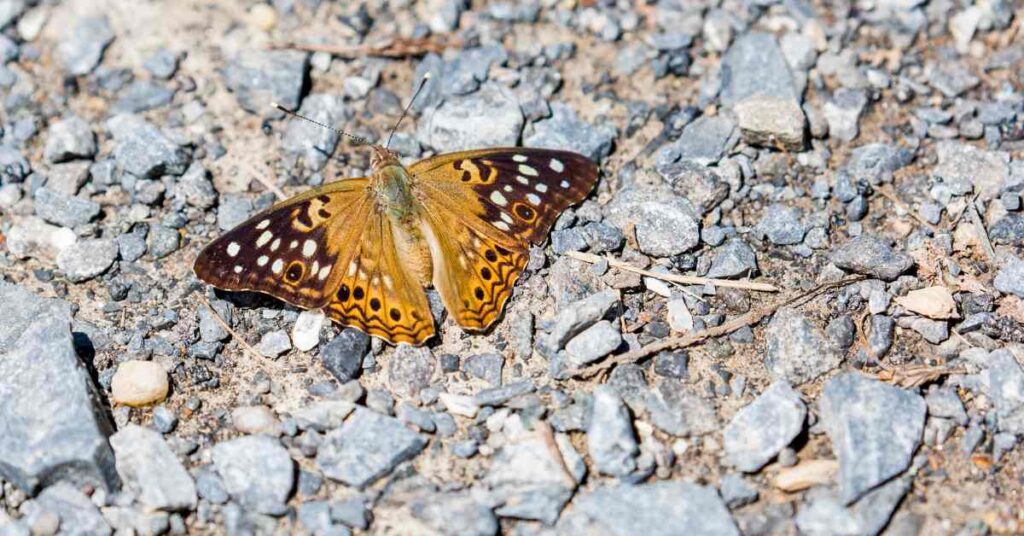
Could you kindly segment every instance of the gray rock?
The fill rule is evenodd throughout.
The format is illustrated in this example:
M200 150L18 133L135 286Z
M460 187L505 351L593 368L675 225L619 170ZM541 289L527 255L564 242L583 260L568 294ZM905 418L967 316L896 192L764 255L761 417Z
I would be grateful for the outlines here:
M726 428L724 434L724 445L728 463L745 473L757 471L777 455L779 451L789 445L802 430L806 416L806 407L798 393L785 382L776 381L752 402L737 413Z
M914 393L856 373L848 372L835 377L827 382L819 399L820 417L839 462L839 492L843 504L849 504L880 484L905 470L921 442L927 405L920 396Z
M592 253L601 253L615 251L622 247L625 238L621 231L613 226L603 222L590 222L583 227L580 231Z
M1000 269L993 281L993 285L995 289L1005 294L1012 294L1019 297L1024 298L1024 260L1012 256Z
M646 394L645 403L652 424L669 435L680 437L700 436L720 429L716 410L710 401L694 393L678 380L663 379Z
M75 353L70 329L71 319L68 304L54 300L44 300L14 285L0 283L0 311L5 319L0 332L0 358L0 450L0 476L29 494L61 480L77 486L88 484L107 490L117 489L119 482L114 465L114 456L106 440L113 430L88 372Z
M906 253L895 251L887 240L874 235L864 234L849 241L830 252L829 260L837 266L843 269L870 276L887 281L891 281L914 266L914 260Z
M833 345L842 350L848 349L854 343L856 334L856 326L852 318L848 315L842 315L829 322L825 331Z
M943 418L951 419L961 426L966 425L968 421L968 417L966 411L962 402L955 390L951 387L940 387L933 385L929 390L925 398L929 416Z
M48 128L44 156L49 162L55 163L80 158L91 158L97 153L97 147L95 135L86 121L76 116L70 116L52 123Z
M121 113L139 113L149 110L166 106L173 100L174 91L152 80L136 80L119 92L118 100L113 105L114 112Z
M417 397L420 391L428 386L436 371L436 361L429 348L422 347L418 348L407 345L400 345L393 354L388 365L388 385L392 393L398 397L411 398Z
M165 48L161 47L144 61L143 67L155 77L161 79L168 79L172 77L178 68L179 55Z
M619 477L626 477L636 469L636 457L639 453L639 447L633 432L632 423L628 410L615 390L607 385L600 385L593 391L593 406L592 413L586 433L589 454L595 468L599 473Z
M110 443L114 451L117 471L126 487L137 496L139 502L149 508L172 511L194 509L197 502L197 492L192 478L158 432L132 424L120 430L110 438Z
M525 121L518 102L510 90L497 84L489 83L482 86L478 92L466 96L454 97L444 101L434 110L425 112L419 123L418 136L422 143L440 152L449 152L487 147L516 146Z
M494 458L484 480L499 505L496 511L499 516L542 521L547 524L552 524L557 520L563 508L572 496L579 481L567 471L572 459L580 457L567 440L550 442L540 433L530 433L508 443L495 453Z
M147 238L147 250L153 258L158 259L163 258L178 250L180 246L181 236L180 232L176 229L171 228L164 225L156 225L151 228Z
M932 344L939 344L949 338L949 330L948 323L944 321L918 317L912 318L908 318L904 317L899 320L900 327L906 327L911 329L921 335L923 339Z
M4 28L9 24L13 22L29 7L25 0L4 0L0 2L0 29Z
M326 476L350 486L362 488L384 476L399 464L416 456L426 446L426 438L408 429L398 420L363 409L358 409L342 428L334 430L326 435L317 455L317 465Z
M801 243L808 229L801 223L802 211L797 208L773 203L764 209L762 216L755 229L757 235L765 237L775 245L791 245Z
M859 181L864 181L874 184L890 181L894 172L904 167L912 162L914 155L912 151L893 145L881 143L872 143L855 148L851 153L845 168L849 175L844 186L852 189L849 178ZM844 202L849 202L858 193L854 190L850 193L842 193L837 190L836 195Z
M732 119L724 115L716 116L702 116L686 125L677 141L662 148L659 153L657 159L658 167L661 168L677 161L689 161L702 165L707 165L719 162L726 152L737 140L739 135L736 124Z
M989 362L987 372L989 393L996 411L998 429L1003 432L1018 435L1024 434L1024 370L1011 351L1004 348L992 352L989 356Z
M315 171L322 169L334 152L340 136L337 132L322 127L302 119L292 118L288 123L281 144L281 150L297 160L306 170ZM322 124L339 129L344 127L344 123L352 118L353 113L340 96L321 94L311 94L304 99L299 113Z
M948 98L954 98L966 91L977 86L980 82L979 78L973 75L965 64L955 61L938 61L928 65L927 74L929 84Z
M291 341L286 330L274 330L264 334L261 338L260 342L256 348L264 357L275 358L291 350Z
M566 350L573 365L578 367L598 360L610 354L622 344L622 338L617 326L606 320L601 320L570 340L566 346Z
M175 198L183 201L189 205L201 209L209 209L216 203L218 195L209 176L208 172L201 162L195 160L175 183L173 187L173 194Z
M715 248L711 262L710 268L706 276L710 278L717 278L730 279L748 277L757 273L758 269L755 252L742 238L733 238L728 240L721 246Z
M576 111L568 105L560 102L555 102L550 104L551 114L549 118L538 121L532 125L532 132L527 134L524 139L524 146L574 151L583 155L597 163L610 154L614 140L617 134L616 130L608 125L594 126L578 118Z
M320 432L326 432L341 427L344 423L345 419L354 409L353 403L342 400L319 400L291 411L291 415L295 420L299 429L304 430L311 429Z
M833 490L822 487L814 488L808 492L805 504L794 519L803 534L853 534L873 536L879 534L886 527L892 514L911 487L911 478L901 477L893 480L868 493L861 499L849 507L844 506Z
M46 183L46 188L67 195L74 195L78 193L81 188L90 178L90 169L92 165L87 161L74 161L51 165Z
M125 171L140 178L151 178L166 174L181 175L186 171L190 162L189 155L174 142L163 134L158 128L141 117L134 115L118 115L108 120L106 124L115 141L114 155L119 167Z
M57 54L65 70L69 74L78 76L89 74L100 62L107 46L114 40L115 36L106 17L91 17L79 19L70 34L65 36L57 46Z
M57 256L57 265L70 282L81 282L91 279L107 271L117 258L119 249L116 241L109 239L89 239L78 241L64 248Z
M886 354L893 343L895 327L895 321L892 317L885 315L872 315L870 321L870 326L868 334L868 349L873 357L880 358Z
M197 308L197 313L199 325L200 339L204 342L212 342L223 341L229 337L229 333L217 320L209 308L204 306ZM233 320L233 312L229 302L222 300L214 300L210 302L213 308L221 318L230 325Z
M755 94L736 103L734 109L743 139L750 145L772 148L782 147L788 150L799 151L804 147L805 142L806 120L800 104L794 99L784 99L772 96Z
M504 386L481 390L473 397L473 401L480 406L499 406L512 399L533 392L535 387L532 380L526 379L510 383Z
M225 84L234 94L240 106L248 112L259 115L281 114L270 107L272 102L291 110L297 109L304 91L308 83L309 53L290 50L252 50L236 55L223 71Z
M20 183L31 173L32 169L29 161L21 152L14 148L4 145L0 145L0 183L5 184L16 183Z
M582 251L588 248L587 240L579 228L570 228L553 231L550 236L552 250L557 254L561 255L571 251Z
M552 350L561 350L569 340L599 321L620 304L619 293L613 290L606 290L592 295L584 299L574 302L563 308L557 315L546 339L546 343Z
M34 527L41 516L47 513L56 514L59 518L60 535L65 536L106 536L111 534L111 528L91 499L73 485L65 482L61 482L44 489L35 500L22 505L22 509L29 524Z
M951 141L938 143L935 150L939 161L932 171L934 178L940 180L957 195L964 195L973 191L978 192L980 200L987 201L997 198L1009 177L1009 154L1005 152L985 150L972 145Z
M217 210L217 226L220 231L228 231L247 220L254 213L254 207L251 199L241 195L226 195L220 197L220 203Z
M433 533L445 536L492 536L498 534L499 525L486 494L472 490L464 492L429 493L410 502L409 506L412 516L436 531Z
M671 184L675 193L686 198L698 206L701 213L706 213L712 210L728 197L729 191L729 185L724 181L711 168L685 160L661 167L657 170L662 177Z
M476 354L465 359L462 363L462 369L470 376L483 380L493 386L500 386L502 382L502 373L504 366L504 359L501 354L495 353L486 353L484 354Z
M714 489L687 482L655 482L641 485L616 484L604 485L578 496L573 502L572 507L560 521L557 527L559 535L592 534L623 536L641 534L648 536L666 536L688 534L696 534L712 536L736 536L740 534L728 510Z
M214 469L212 465L207 465L199 468L196 472L195 486L196 485L198 496L214 504L225 504L230 498L224 486L224 482Z
M212 460L226 490L234 500L246 508L261 513L272 515L283 515L287 509L286 502L292 491L295 481L295 466L286 449L274 438L263 435L250 435L219 443L212 447Z
M866 94L860 90L841 88L834 93L831 99L824 104L823 113L829 126L829 133L832 138L842 142L849 142L855 139L859 133L859 120L868 103Z
M90 200L58 192L49 188L44 187L36 190L34 203L36 214L43 219L54 224L70 228L90 222L100 214L100 205Z
M791 72L775 39L771 34L752 32L739 37L722 57L721 68L721 78L722 82L721 99L724 105L730 106L754 95L760 95L795 101L801 100Z
M998 220L989 230L989 234L990 238L994 244L1012 244L1019 243L1024 240L1024 215L1010 213Z
M797 385L810 381L839 366L842 357L820 329L798 311L790 308L784 308L776 312L766 330L767 348L765 363L773 377Z
M730 508L736 508L756 501L759 495L757 489L751 485L740 475L734 473L730 473L722 477L719 486L720 493L726 505Z
M320 355L324 368L342 383L355 379L361 371L363 358L369 349L370 341L369 337L363 332L353 328L346 328L333 339L321 348Z

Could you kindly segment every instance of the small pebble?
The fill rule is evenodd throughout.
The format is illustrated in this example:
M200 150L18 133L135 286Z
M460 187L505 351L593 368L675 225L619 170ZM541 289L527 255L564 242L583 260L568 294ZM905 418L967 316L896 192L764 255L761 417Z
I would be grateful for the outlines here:
M166 398L169 390L169 382L167 373L161 364L150 361L130 360L120 364L111 381L111 389L112 397L115 403L133 407L139 407L161 402Z

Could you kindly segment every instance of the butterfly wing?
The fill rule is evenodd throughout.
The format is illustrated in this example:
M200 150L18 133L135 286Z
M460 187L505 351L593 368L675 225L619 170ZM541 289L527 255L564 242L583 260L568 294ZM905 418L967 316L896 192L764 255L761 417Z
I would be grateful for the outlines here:
M251 218L209 244L198 256L194 269L199 278L223 290L261 292L306 309L321 308L335 321L394 342L421 343L434 334L434 327L426 297L420 285L399 260L391 228L378 206L367 179L350 179L331 183L287 200Z
M597 178L597 166L581 155L564 151L523 148L508 148L452 153L418 162L409 168L414 192L421 204L426 222L433 235L430 240L434 262L433 281L450 313L462 327L472 330L485 330L499 315L529 257L529 244L542 242L559 214L567 207L582 200L592 190Z

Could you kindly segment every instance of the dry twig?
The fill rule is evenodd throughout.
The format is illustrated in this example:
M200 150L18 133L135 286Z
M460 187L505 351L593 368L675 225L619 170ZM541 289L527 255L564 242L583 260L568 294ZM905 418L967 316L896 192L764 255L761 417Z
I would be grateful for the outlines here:
M813 289L779 301L771 305L756 309L723 324L694 333L666 339L648 345L638 350L614 356L605 361L586 367L570 371L571 376L587 378L618 365L638 362L650 356L666 350L690 347L714 338L727 335L744 327L754 325L781 308L789 306L799 306L826 292L866 279L864 275L856 275L837 281L820 285Z
M948 368L950 367L936 367L924 365L916 365L900 369L889 369L879 372L876 376L879 380L887 382L900 387L909 388L918 387L935 380L943 376L955 374L965 374L967 370L960 367Z
M289 42L279 42L271 44L271 48L281 48L298 50L310 52L322 52L341 58L356 58L368 56L373 56L393 58L418 57L431 53L441 53L447 48L456 46L456 42L437 36L420 38L393 38L379 43L354 45L337 45Z
M996 255L987 232L985 228L973 199L968 205L967 210L970 218L974 226L980 242L984 251L990 262L994 264L996 261Z
M200 300L211 312L214 318L242 347L248 353L257 358L261 358L260 354L226 322L212 306L206 297L202 294L198 294Z
M714 286L768 292L778 292L778 288L771 284L763 283L708 278L655 272L635 267L624 262L587 253L571 251L565 254L575 259L593 264L605 260L610 266L654 278L683 284L696 285L710 284Z

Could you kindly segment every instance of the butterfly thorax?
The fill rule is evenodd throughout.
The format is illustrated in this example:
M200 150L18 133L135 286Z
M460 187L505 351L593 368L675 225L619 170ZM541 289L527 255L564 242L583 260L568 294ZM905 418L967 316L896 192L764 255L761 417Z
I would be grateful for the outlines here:
M375 191L379 210L386 214L394 234L395 244L406 267L419 283L426 286L431 282L432 266L430 251L422 225L426 225L418 212L419 206L414 199L411 177L406 169L389 150L381 159L381 152L374 152L374 168L372 178L372 187Z

